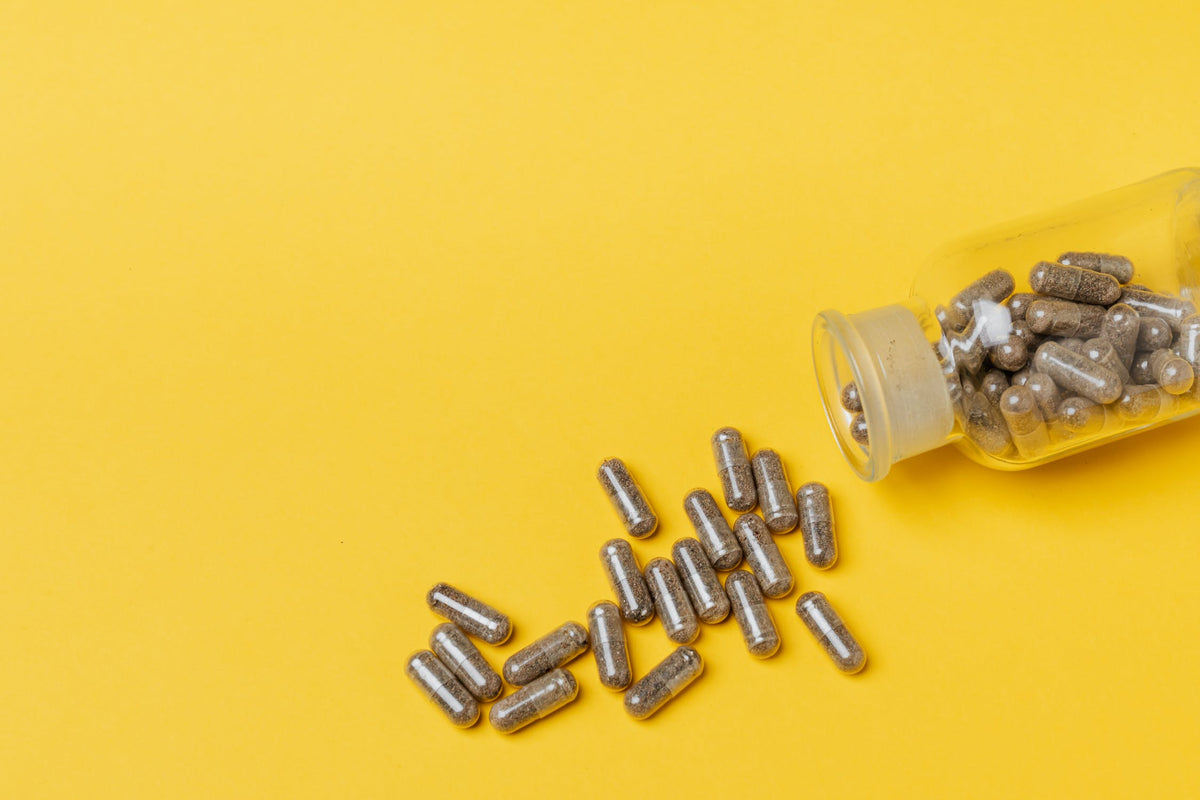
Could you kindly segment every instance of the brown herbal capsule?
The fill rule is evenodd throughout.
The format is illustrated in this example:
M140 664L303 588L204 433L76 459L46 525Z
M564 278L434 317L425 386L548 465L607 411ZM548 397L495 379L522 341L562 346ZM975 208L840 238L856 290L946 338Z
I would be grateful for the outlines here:
M803 535L806 558L810 564L819 569L830 569L835 563L838 556L834 517L828 488L817 482L803 484L797 491L796 500L800 516L799 526Z
M724 620L729 612L729 601L722 587L718 577L699 542L689 537L676 541L672 549L672 556L694 611L701 622L712 624Z
M1173 331L1178 331L1182 320L1189 316L1197 313L1196 307L1190 302L1178 297L1134 289L1126 288L1121 297L1121 301L1134 308L1143 317L1154 317L1166 320Z
M1157 383L1150 365L1150 361L1151 351L1138 351L1135 355L1132 363L1130 369L1131 382L1136 385L1147 385Z
M1169 324L1165 319L1150 317L1144 317L1140 321L1136 345L1137 350L1151 351L1167 347L1172 343L1173 333Z
M794 578L770 532L764 522L756 514L748 513L739 517L733 528L745 555L746 564L753 572L764 594L772 598L782 597L790 592L794 584Z
M1072 302L1063 300L1039 300L1032 302L1025 317L1032 331L1039 334L1070 337L1094 337L1100 332L1103 322L1105 311L1103 307Z
M657 527L658 520L642 491L629 472L625 464L620 459L612 458L603 461L598 470L597 476L604 490L630 536L640 538L651 535Z
M840 394L840 401L843 408L852 413L862 412L863 408L861 400L856 384L852 381L844 386Z
M979 391L983 393L991 403L998 403L1002 394L1010 385L1009 377L1005 372L998 369L994 369L986 372L980 383Z
M480 713L478 703L445 665L431 651L423 650L411 655L406 663L406 673L425 697L438 707L451 723L460 728L470 727L478 720Z
M1014 320L1011 326L1012 334L1018 337L1025 343L1027 353L1031 350L1036 348L1043 340L1042 336L1034 332L1028 320L1023 318L1019 320Z
M1038 348L1035 358L1035 370L1051 377L1057 385L1071 393L1087 397L1099 403L1113 402L1121 395L1122 385L1120 378L1115 373L1080 354L1072 351L1055 342L1047 342Z
M1136 310L1124 303L1117 303L1106 311L1100 334L1110 341L1127 370L1130 367L1134 354L1137 349L1140 327L1140 316Z
M492 707L489 716L490 723L499 733L508 734L546 717L575 700L578 695L578 684L572 673L565 669L557 668L499 701Z
M1043 418L1047 421L1053 421L1057 419L1061 395L1056 384L1049 376L1035 372L1030 375L1025 385L1033 395Z
M1103 253L1089 252L1065 252L1059 256L1058 263L1078 267L1110 275L1122 284L1126 284L1132 279L1134 268L1130 260L1123 256Z
M723 570L732 569L740 562L742 555L733 532L710 493L703 489L696 489L689 493L684 500L684 509L709 560L716 569Z
M799 598L796 605L796 612L838 669L847 674L853 674L862 670L866 662L866 657L862 649L824 595L820 592L810 591Z
M1068 337L1064 338L1058 339L1058 343L1067 349L1078 354L1082 354L1086 343L1084 339L1076 337Z
M1012 295L1007 302L1011 317L1014 322L1024 320L1029 304L1039 298L1038 294L1026 292L1020 292Z
M779 649L780 641L778 631L767 607L762 592L753 575L740 569L729 574L726 579L726 591L729 596L734 616L750 654L757 658L767 658L774 655Z
M974 319L962 332L946 334L945 343L945 358L949 361L958 369L973 373L978 372L987 353L981 337L975 329Z
M793 530L798 522L798 515L788 482L786 472L779 455L772 449L762 449L753 454L752 463L759 505L766 525L772 532L779 533Z
M665 558L653 558L645 567L645 577L655 604L655 608L663 628L670 640L681 644L687 644L694 641L699 631L698 620L688 598L675 565Z
M1010 385L1024 386L1033 373L1032 368L1027 366L1013 374L1010 381Z
M588 609L588 637L597 666L599 678L602 685L611 690L624 690L632 681L632 670L620 611L617 606L609 601L602 601L594 604Z
M749 511L756 505L756 495L752 471L743 437L737 429L725 426L714 433L711 440L712 451L721 483L726 505L736 511Z
M1130 382L1130 375L1110 341L1103 337L1096 337L1085 342L1083 353L1089 359L1109 369L1118 375L1123 384Z
M1152 384L1148 385L1131 385L1124 387L1124 392L1116 402L1117 414L1126 421L1140 424L1150 422L1163 410L1169 407L1170 397L1161 387Z
M860 413L853 418L850 424L850 434L853 440L863 447L869 446L869 436L868 429L864 414Z
M1003 393L999 407L1011 433L1013 441L1021 455L1026 456L1034 455L1044 450L1049 444L1049 436L1045 422L1032 391L1028 387L1018 386L1011 386Z
M624 701L626 712L632 717L639 720L645 719L657 712L698 678L703 672L703 661L699 653L691 647L683 646L678 648L626 691Z
M1192 386L1194 379L1194 373L1191 366L1187 361L1168 349L1158 349L1151 353L1149 360L1149 368L1156 382L1163 390L1172 395L1180 395L1186 393Z
M451 621L468 634L490 644L496 645L504 643L512 635L512 625L509 618L492 607L445 583L439 583L427 592L427 604L434 613Z
M1097 432L1104 426L1106 414L1104 407L1087 398L1076 396L1072 396L1063 400L1058 409L1058 415L1066 429L1076 434L1089 435Z
M1025 340L1019 335L1014 333L1010 335L1006 341L993 346L989 350L989 358L992 364L1003 370L1015 371L1024 367L1028 360L1028 350Z
M964 429L967 436L985 452L995 456L1003 455L1011 446L1011 438L1006 425L995 404L991 403L982 393L976 393L964 398Z
M1015 285L1012 275L1006 271L998 269L986 274L962 290L952 299L948 309L948 316L954 327L962 328L973 318L975 302L981 300L1001 303L1013 292Z
M1110 275L1081 268L1043 261L1034 266L1030 273L1030 285L1036 292L1070 301L1107 306L1117 302L1121 296L1122 290L1118 281Z
M496 699L503 692L503 683L500 677L462 630L452 623L443 623L434 629L430 638L430 648L442 663L446 665L467 690L479 701L489 702Z
M586 629L578 623L570 621L541 637L509 657L503 666L504 679L510 684L516 686L523 686L544 674L569 662L584 652L588 646L588 637Z
M612 539L605 543L600 552L600 558L610 585L617 598L622 615L625 620L635 625L642 625L651 619L654 612L653 601L640 567L629 543L622 539Z
M1187 317L1181 322L1179 338L1176 347L1177 353L1194 368L1200 367L1200 314Z
M946 332L954 330L955 326L948 309L944 306L939 304L934 307L934 315L943 331Z

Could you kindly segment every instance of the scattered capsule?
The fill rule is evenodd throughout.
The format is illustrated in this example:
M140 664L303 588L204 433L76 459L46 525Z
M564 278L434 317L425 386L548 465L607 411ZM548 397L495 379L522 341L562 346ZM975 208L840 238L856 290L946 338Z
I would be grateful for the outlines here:
M1176 350L1181 357L1195 368L1200 366L1200 314L1187 317L1181 323L1179 337Z
M1050 376L1058 386L1074 394L1082 395L1100 403L1114 402L1121 394L1122 384L1118 375L1078 353L1072 351L1055 342L1046 342L1036 351L1035 364L1037 371Z
M625 693L624 704L628 714L638 720L646 719L658 711L702 674L704 665L700 654L692 647L680 646L642 678L632 685Z
M1149 360L1149 367L1156 383L1168 393L1174 395L1185 394L1191 387L1194 380L1194 373L1191 365L1184 359L1169 349L1158 349L1151 353Z
M480 713L477 701L432 651L422 650L410 656L406 665L406 673L426 698L439 708L451 723L460 728L470 727L478 720Z
M988 352L991 363L1002 370L1015 371L1024 367L1028 360L1028 349L1025 341L1020 335L1013 333L1003 342L989 348Z
M443 623L435 628L430 637L430 648L442 663L447 666L464 687L479 701L489 702L496 699L503 692L503 683L500 677L462 630L452 623Z
M1131 385L1124 387L1123 393L1116 402L1117 413L1120 417L1128 422L1137 423L1143 423L1151 421L1163 410L1169 407L1170 397L1161 387L1151 384L1145 385Z
M796 608L797 613L806 626L818 641L839 670L848 674L858 673L865 666L866 657L862 649L824 595L820 592L810 591L801 596L797 601Z
M1065 428L1075 434L1088 435L1098 432L1104 425L1106 417L1105 407L1087 398L1079 396L1072 396L1064 399L1058 407L1058 416Z
M1003 393L999 407L1011 433L1012 439L1019 453L1023 456L1034 455L1046 449L1049 444L1049 437L1045 421L1032 391L1026 386L1011 386Z
M752 470L744 441L739 431L731 427L724 427L714 433L711 440L712 451L721 483L726 505L736 511L749 511L756 505L756 495Z
M1084 356L1117 374L1123 384L1130 382L1130 374L1109 340L1102 336L1093 338L1085 342L1083 353Z
M722 570L732 569L740 562L742 555L734 535L711 493L703 489L695 489L686 496L683 503L684 509L709 560L715 568Z
M685 591L675 565L665 558L654 558L645 567L645 577L655 604L655 608L663 628L669 639L680 644L687 644L694 641L699 631L698 620Z
M651 535L657 527L658 520L642 491L629 472L624 462L616 458L610 458L601 463L597 475L601 485L629 534L637 539Z
M1059 256L1058 262L1065 265L1078 267L1110 275L1122 284L1126 284L1132 279L1134 268L1130 260L1123 256L1103 253L1089 252L1065 252Z
M1110 275L1078 267L1043 261L1032 267L1029 278L1031 287L1037 292L1070 301L1107 306L1117 302L1123 292L1119 282Z
M981 392L964 397L964 427L966 435L986 453L996 456L1003 455L1011 445L1011 436L995 404L991 403Z
M973 318L975 302L981 300L1001 303L1013 292L1015 285L1012 275L1004 270L997 269L986 274L959 292L951 301L947 311L950 320L957 329L963 327Z
M1039 334L1068 337L1093 337L1100 333L1106 310L1100 306L1082 304L1063 300L1047 300L1043 299L1032 302L1027 310L1026 319L1032 331Z
M748 651L757 658L767 658L774 655L779 649L780 641L778 631L766 605L763 594L754 576L744 570L739 569L730 573L726 579L726 591L729 597L734 616L740 629Z
M642 625L652 618L654 611L653 601L641 569L629 543L622 539L612 539L604 544L600 552L601 563L618 602L623 618L634 625Z
M1022 292L1013 294L1008 300L1007 303L1011 318L1014 322L1020 320L1024 320L1030 303L1040 298L1036 293Z
M745 556L746 564L753 572L763 592L767 597L776 598L786 596L793 588L794 578L767 526L758 516L752 513L747 513L739 517L735 523L734 530Z
M578 695L578 684L572 673L565 669L557 668L502 699L492 706L489 716L490 724L500 733L509 734L548 716L576 699Z
M840 401L843 408L847 411L853 413L861 412L863 408L857 385L852 381L844 385L840 394Z
M610 690L624 690L632 681L632 670L620 611L616 605L609 601L600 601L590 607L587 615L589 632L588 637L596 663L601 684Z
M1006 372L998 369L994 369L987 372L980 381L979 391L981 392L988 398L989 402L998 403L1002 394L1010 385L1009 377Z
M584 652L588 646L588 637L586 629L577 622L569 621L515 653L507 659L503 667L504 678L510 685L523 686L544 674L569 662Z
M797 491L796 500L800 516L799 526L803 535L806 558L811 565L819 569L829 569L835 564L838 554L833 511L828 488L817 482L803 484Z
M859 412L853 419L850 424L850 434L853 440L863 447L869 446L869 435L865 415Z
M1028 388L1033 395L1044 419L1048 422L1056 420L1058 416L1058 407L1061 401L1061 395L1057 386L1049 376L1041 373L1033 372L1024 385Z
M1136 350L1151 351L1167 347L1172 343L1173 333L1167 320L1154 317L1143 317L1140 321L1136 344Z
M676 541L672 549L672 556L694 611L701 622L712 624L724 620L729 614L729 601L717 575L698 541L689 537Z
M512 625L509 618L492 607L445 583L439 583L429 590L427 597L427 604L434 613L454 623L465 632L489 644L496 645L504 643L512 635Z
M1182 320L1189 316L1197 313L1196 307L1190 302L1181 298L1137 289L1126 288L1121 297L1121 301L1136 309L1142 317L1154 317L1165 319L1174 331L1178 331Z
M1126 369L1130 366L1133 356L1137 349L1140 329L1140 316L1136 310L1124 303L1117 303L1107 309L1100 333L1111 342Z
M772 532L781 533L793 530L798 522L798 516L784 466L778 454L772 449L762 449L753 454L752 463L759 504L766 525Z

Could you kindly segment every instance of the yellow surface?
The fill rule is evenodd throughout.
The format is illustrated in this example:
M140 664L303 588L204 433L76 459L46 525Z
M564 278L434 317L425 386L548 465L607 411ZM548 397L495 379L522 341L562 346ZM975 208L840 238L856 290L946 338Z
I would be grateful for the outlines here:
M822 307L856 310L902 297L925 253L959 233L1200 161L1196 4L1095 2L1062 9L1041 1L983 6L975 3L8 3L0 8L0 360L5 378L0 398L0 796L15 798L644 796L953 797L1183 796L1197 787L1199 548L1193 506L1200 421L1189 421L1025 474L992 473L947 450L902 465L880 486L857 481L823 424L809 362L809 322ZM568 711L508 739L487 727L452 730L406 681L400 667L436 623L422 599L434 581L451 581L509 610L519 633L492 662L608 594L595 553L619 528L592 476L602 456L625 457L663 516L660 533L635 547L645 560L689 532L679 501L695 485L716 488L707 436L723 423L783 452L794 482L824 480L835 495L843 559L828 575L806 567L798 535L780 540L802 587L826 590L869 650L869 670L854 679L836 674L800 626L789 600L771 603L785 647L767 663L749 659L731 622L701 633L707 674L661 716L638 725L599 684L589 656L574 663L582 696ZM630 634L636 672L643 673L671 648L656 623Z

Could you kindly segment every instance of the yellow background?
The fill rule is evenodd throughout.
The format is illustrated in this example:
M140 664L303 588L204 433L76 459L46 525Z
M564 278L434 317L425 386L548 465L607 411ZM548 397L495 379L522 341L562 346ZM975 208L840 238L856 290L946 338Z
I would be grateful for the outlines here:
M0 7L0 454L0 797L206 797L681 796L684 791L799 797L1181 796L1197 790L1199 527L1193 511L1200 422L1188 421L1030 472L994 474L948 449L901 465L879 486L858 482L837 452L820 413L807 344L813 313L828 306L850 312L901 298L924 255L944 241L983 226L1200 161L1200 6L1176 2L932 3L7 3ZM513 737L450 728L402 676L402 662L435 625L422 596L435 581L451 581L510 611L518 633L492 663L608 594L596 552L619 528L592 474L602 456L624 456L663 517L659 534L635 546L644 561L689 532L679 501L692 486L716 488L707 437L724 423L783 453L794 483L822 479L835 496L843 560L827 575L804 565L799 536L780 539L802 588L826 590L869 652L869 670L854 679L837 674L800 626L789 600L771 603L785 643L774 660L749 659L732 622L701 632L707 674L658 717L638 725L599 684L589 655L573 664L582 692L574 707ZM630 633L635 671L643 673L671 649L657 623Z

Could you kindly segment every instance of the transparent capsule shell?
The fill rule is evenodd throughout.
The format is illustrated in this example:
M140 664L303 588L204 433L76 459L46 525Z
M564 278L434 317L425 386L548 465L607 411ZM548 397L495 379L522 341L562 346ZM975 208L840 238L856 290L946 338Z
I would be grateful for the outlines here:
M753 573L764 595L771 598L785 597L794 587L794 578L773 537L763 521L756 514L748 513L740 516L735 523L734 529L745 556L746 565Z
M635 480L622 460L617 458L610 458L602 462L597 473L598 479L628 534L636 538L643 538L651 535L657 528L658 520L642 490Z
M492 727L502 734L512 733L548 716L574 701L578 695L578 685L572 673L562 668L557 668L535 680L495 703L492 707L489 716Z
M664 558L654 558L645 567L645 577L655 604L655 609L663 628L669 639L680 644L688 644L695 640L699 631L698 619L691 605L676 567L672 562Z
M588 646L588 635L586 629L577 622L569 621L544 635L515 653L506 660L503 667L504 680L515 686L523 686L544 674L569 662L584 652Z
M744 512L753 509L757 501L753 474L743 437L737 429L725 426L714 433L711 440L712 451L726 504L732 510Z
M701 622L712 624L720 622L727 617L730 609L729 600L714 569L708 560L700 543L696 539L684 538L674 543L672 550L672 557L694 611Z
M712 495L705 489L695 489L686 496L683 503L684 509L710 562L716 569L723 570L733 569L741 560L742 554L734 534Z
M796 610L798 615L837 668L846 674L853 674L862 670L866 663L865 653L831 605L825 595L819 592L811 591L802 595L797 601Z
M734 616L740 630L749 653L756 658L769 658L778 652L780 645L780 638L777 628L766 604L763 594L755 577L745 570L740 569L732 572L726 577L726 589Z
M644 720L661 710L665 705L680 694L702 674L705 665L698 651L688 646L680 646L625 692L624 703L626 711L633 719Z
M806 559L813 566L819 569L829 569L836 563L838 555L836 532L831 500L827 487L817 482L811 482L803 485L797 490L796 499L800 517L799 527L803 535Z
M1098 403L1111 403L1121 395L1122 383L1115 373L1092 361L1080 353L1069 350L1056 342L1047 342L1038 349L1035 359L1037 371L1050 376L1058 386L1072 393L1087 397Z
M793 530L798 523L798 515L793 496L791 492L784 466L778 454L772 449L761 449L751 458L759 504L764 521L771 532L782 533Z
M476 700L434 653L428 650L421 650L411 655L406 662L406 674L423 695L446 716L455 727L466 728L474 725L481 714Z
M503 683L500 677L462 630L452 623L443 623L434 629L430 637L430 648L442 663L446 665L463 686L479 701L488 702L496 699L503 692Z
M632 670L625 633L619 608L610 601L601 601L592 605L588 611L588 636L597 668L601 684L608 689L621 691L627 688L632 681Z
M600 553L601 562L610 585L616 597L624 619L634 625L646 624L654 615L653 601L643 573L630 544L622 539L611 539L602 546Z
M446 583L439 583L429 590L426 598L429 608L436 614L454 623L466 633L489 644L496 645L502 644L510 638L513 629L509 617L487 604Z

